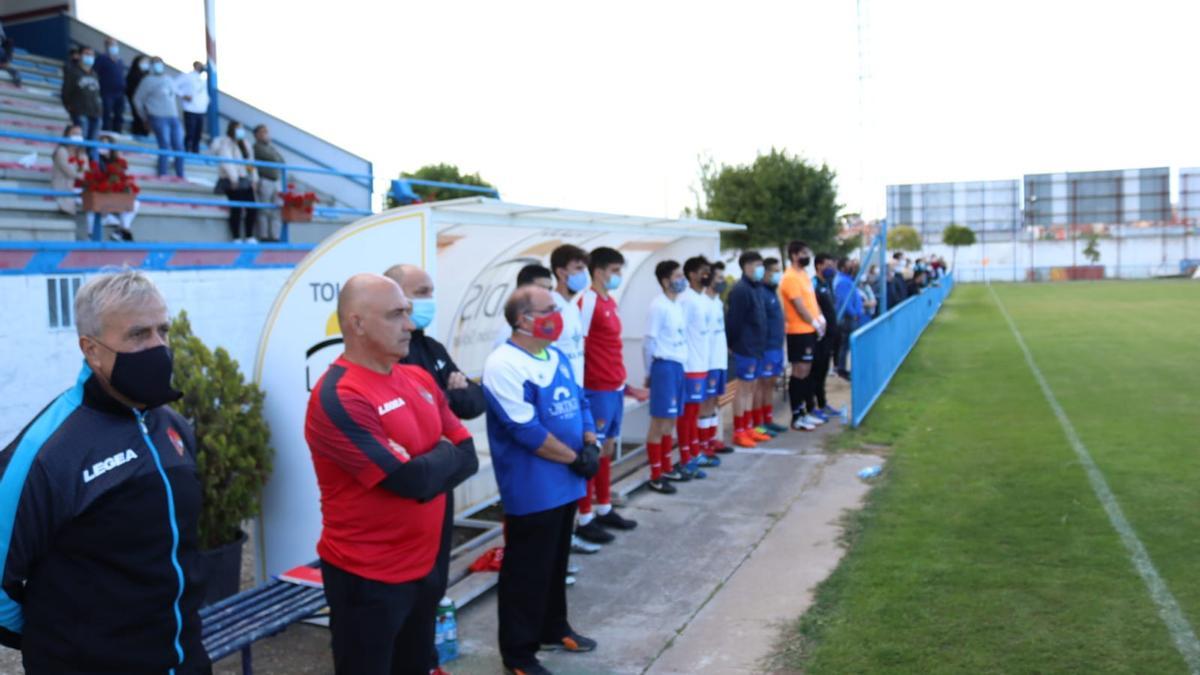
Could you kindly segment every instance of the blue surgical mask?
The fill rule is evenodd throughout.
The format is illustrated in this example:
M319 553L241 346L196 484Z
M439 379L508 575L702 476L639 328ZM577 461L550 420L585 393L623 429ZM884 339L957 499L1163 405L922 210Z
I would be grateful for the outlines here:
M836 276L836 272L835 268L831 267L827 267L821 271L822 277L827 281L833 280Z
M765 275L765 267L760 265L754 268L752 274L752 280L756 282L761 282Z
M95 58L93 55L83 55L80 60L83 65L87 67L91 67L94 64Z
M435 300L427 298L411 299L412 307L412 313L411 317L413 322L417 328L422 330L428 327L433 321L436 311L436 305Z
M670 282L670 289L672 293L677 294L682 293L688 286L687 280L683 278L679 278Z
M588 274L586 270L581 270L568 276L566 280L566 284L569 291L573 293L580 292L588 286L589 280Z
M151 65L152 71L156 74L161 74L165 72L165 65L160 62L156 62Z
M107 49L108 54L115 59L119 54L119 46L115 45L110 45Z
M621 280L621 276L618 274L613 274L609 279L606 284L606 288L611 291L616 289L620 286Z
M240 127L234 130L234 137L238 140L243 140L246 135L245 129Z
M148 72L150 69L150 65L147 61L140 61L138 66L140 71L144 72Z
M782 272L777 271L772 274L770 281L771 286L778 286L782 279Z
M721 279L716 281L713 287L714 291L719 295L724 293L726 290L728 285L727 280Z

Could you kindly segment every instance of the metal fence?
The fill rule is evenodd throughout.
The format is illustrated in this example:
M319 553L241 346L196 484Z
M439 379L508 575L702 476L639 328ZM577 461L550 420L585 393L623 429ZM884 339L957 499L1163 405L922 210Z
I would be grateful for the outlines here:
M908 298L888 312L852 333L850 339L851 371L851 425L858 426L884 391L903 362L954 287L954 275L947 275L918 295Z

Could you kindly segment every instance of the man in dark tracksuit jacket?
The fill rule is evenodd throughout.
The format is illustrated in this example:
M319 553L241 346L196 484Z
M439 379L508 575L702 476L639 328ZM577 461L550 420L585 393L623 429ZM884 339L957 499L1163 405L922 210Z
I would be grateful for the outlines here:
M731 290L728 297L725 327L728 347L733 356L735 374L740 382L734 401L734 445L741 447L754 447L749 435L751 428L755 388L755 381L761 376L760 367L767 344L767 317L761 287L765 272L762 256L758 252L750 251L740 255L739 264L742 270L742 277Z
M411 332L408 355L399 363L417 366L431 374L445 395L451 411L462 421L477 418L486 411L486 402L482 387L477 383L468 379L459 369L442 343L425 334L425 330L432 322L436 305L433 296L434 287L431 275L415 265L401 264L388 269L384 274L400 286L413 305L413 320L418 329ZM447 590L455 508L453 490L446 493L445 517L441 544L435 566L441 577L440 588L443 596ZM437 667L436 649L431 663Z
M161 313L152 337L112 338L98 331L84 350L93 350L75 385L44 409L0 455L0 643L21 650L27 675L104 673L147 674L210 672L209 660L201 643L198 610L204 594L203 569L196 542L202 491L196 473L194 436L188 422L160 401L136 408L120 402L110 391L120 383L158 381L160 396L145 396L141 400L178 397L169 387L171 360L165 346L166 312L159 298ZM140 342L145 351L116 353L116 364L103 383L89 364L102 366L109 357L97 357L101 337L114 349ZM138 278L150 285L138 272L123 272ZM132 336L137 326L121 330Z
M836 354L842 337L839 323L836 319L836 307L833 281L836 277L836 261L831 255L822 253L817 255L814 260L814 268L817 274L813 281L817 301L823 316L828 317L827 329L824 337L818 340L814 354L813 373L814 385L810 391L815 401L810 400L810 410L819 410L825 416L833 413L827 402L826 383L832 359Z

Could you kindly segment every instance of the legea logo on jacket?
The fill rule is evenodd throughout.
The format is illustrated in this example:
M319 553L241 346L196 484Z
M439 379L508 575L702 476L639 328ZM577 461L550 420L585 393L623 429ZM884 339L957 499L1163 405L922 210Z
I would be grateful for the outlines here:
M85 468L83 472L83 479L86 484L103 474L138 458L138 455L131 449L126 449L100 462L94 463L90 469Z
M382 416L390 412L406 405L405 399L398 397L377 407L378 415Z

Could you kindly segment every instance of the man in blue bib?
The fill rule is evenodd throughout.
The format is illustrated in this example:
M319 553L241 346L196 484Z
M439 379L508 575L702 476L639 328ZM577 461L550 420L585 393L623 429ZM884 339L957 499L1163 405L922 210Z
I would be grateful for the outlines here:
M562 335L563 318L548 290L531 285L517 289L505 305L505 319L513 330L511 338L492 353L484 366L483 384L487 407L487 429L492 462L505 514L505 551L498 587L499 645L504 666L512 673L542 675L549 672L536 660L539 647L581 652L594 650L597 642L576 633L568 623L565 582L577 501L586 494L586 481L598 471L600 453L590 409L577 384L569 359L552 344Z

